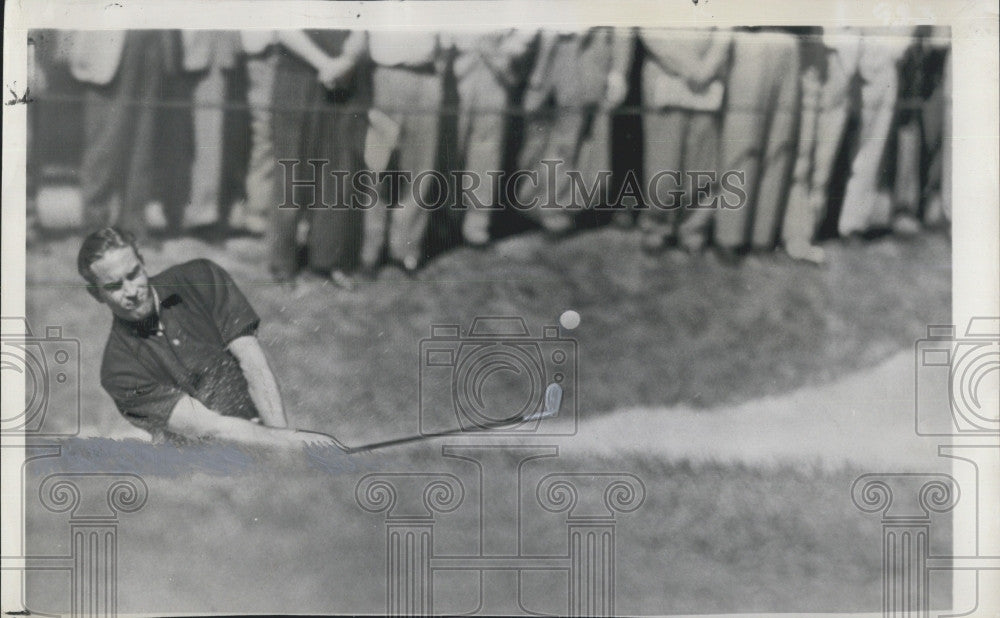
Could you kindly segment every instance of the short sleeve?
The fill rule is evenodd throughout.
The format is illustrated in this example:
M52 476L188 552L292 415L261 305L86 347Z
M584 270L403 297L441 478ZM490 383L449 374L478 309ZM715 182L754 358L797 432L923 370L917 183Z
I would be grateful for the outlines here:
M128 370L122 370L107 374L102 377L102 385L114 401L119 411L130 423L155 435L159 432L164 432L171 413L177 403L185 394L181 391L169 386L157 383L151 376L144 376L137 372Z
M208 260L200 260L200 265L206 273L205 281L206 285L195 285L192 289L203 298L208 307L224 344L228 344L239 337L256 334L260 319L231 277L223 268Z

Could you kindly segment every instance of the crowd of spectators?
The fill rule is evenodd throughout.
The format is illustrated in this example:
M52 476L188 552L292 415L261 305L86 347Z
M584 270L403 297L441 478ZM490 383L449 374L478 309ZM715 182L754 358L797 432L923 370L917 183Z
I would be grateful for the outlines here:
M274 278L291 282L304 267L349 288L358 276L373 278L387 264L415 272L438 247L443 225L461 242L482 248L511 226L511 217L557 238L597 222L629 228L644 251L714 252L726 263L738 263L748 252L782 250L793 258L821 264L826 258L818 240L883 233L912 234L950 220L949 36L932 28L858 29L853 28L621 29L598 27L582 31L528 30L441 32L334 30L280 31L41 31L32 33L32 96L29 130L29 210L47 182L78 185L82 228L115 224L148 238L150 203L159 203L162 225L156 237L186 234L195 222L261 237ZM358 202L364 189L329 173L461 171L449 183L405 182L361 207L324 207L331 194L344 204ZM499 171L520 181L497 191Z

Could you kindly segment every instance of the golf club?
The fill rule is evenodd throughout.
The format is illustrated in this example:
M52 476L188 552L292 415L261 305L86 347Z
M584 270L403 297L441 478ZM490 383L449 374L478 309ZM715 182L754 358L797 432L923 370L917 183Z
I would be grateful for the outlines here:
M378 449L401 445L422 440L465 433L480 433L502 428L521 423L540 420L558 415L562 401L562 389L557 383L550 383L545 392L545 400L541 409L528 415L486 423L477 424L476 428L468 429L459 427L438 432L421 434L386 440L352 447L345 445L332 436L329 436L342 451L348 454L372 451Z

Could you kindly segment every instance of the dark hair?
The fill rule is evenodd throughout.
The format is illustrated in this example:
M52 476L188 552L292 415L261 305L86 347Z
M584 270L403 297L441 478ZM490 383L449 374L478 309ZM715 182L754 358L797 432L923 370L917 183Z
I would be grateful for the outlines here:
M126 247L131 247L141 262L142 258L137 248L134 235L117 227L104 227L88 235L84 240L79 251L77 261L78 272L88 283L87 290L92 296L97 297L96 284L96 278L91 269L91 265L102 258L108 251Z

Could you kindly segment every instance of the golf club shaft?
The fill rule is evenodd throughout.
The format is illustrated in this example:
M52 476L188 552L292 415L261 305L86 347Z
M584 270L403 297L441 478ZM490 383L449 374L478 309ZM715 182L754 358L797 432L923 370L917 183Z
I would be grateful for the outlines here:
M372 451L377 449L400 445L423 440L465 433L477 433L505 427L519 423L524 419L516 417L511 419L478 425L474 428L468 429L459 427L432 433L425 433L381 441L353 447L342 447L345 452L349 454Z

